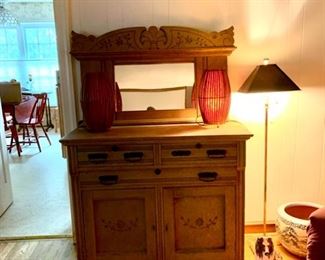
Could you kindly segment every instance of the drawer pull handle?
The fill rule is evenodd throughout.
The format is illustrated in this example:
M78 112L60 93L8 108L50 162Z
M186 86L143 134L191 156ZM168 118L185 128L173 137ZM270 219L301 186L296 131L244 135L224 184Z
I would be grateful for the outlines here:
M226 150L224 149L214 149L210 150L207 150L207 154L209 158L225 158L226 154Z
M216 180L218 176L218 173L216 172L202 172L198 173L199 180L202 181L207 182L211 182Z
M171 152L172 156L189 156L191 155L191 151L189 150L175 150Z
M104 176L99 176L98 178L100 183L104 185L113 185L118 183L118 176L116 175L102 175Z
M108 154L106 153L91 153L89 154L88 155L88 160L92 163L102 163L106 162L108 158Z
M124 157L125 161L132 162L138 162L142 160L144 155L144 153L142 152L126 152L125 154L124 152Z

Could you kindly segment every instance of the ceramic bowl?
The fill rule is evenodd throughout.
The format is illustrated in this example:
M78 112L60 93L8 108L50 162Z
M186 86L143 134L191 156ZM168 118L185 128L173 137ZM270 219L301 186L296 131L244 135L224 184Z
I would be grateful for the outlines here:
M276 230L278 234L279 241L283 247L287 249L291 253L300 257L306 257L307 251L307 228L310 222L309 219L309 215L314 211L323 206L318 204L309 202L289 202L291 203L284 204L279 207L277 211Z

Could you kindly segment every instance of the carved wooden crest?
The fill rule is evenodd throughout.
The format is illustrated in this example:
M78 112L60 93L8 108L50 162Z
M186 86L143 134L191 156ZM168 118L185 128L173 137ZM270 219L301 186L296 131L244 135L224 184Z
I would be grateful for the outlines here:
M195 55L202 52L202 57L208 51L220 51L228 54L235 48L234 43L234 27L218 32L205 32L200 30L187 27L171 26L164 26L159 28L152 26L147 29L146 27L134 27L115 30L96 37L92 35L88 36L72 32L71 54L77 58L81 58L86 54L110 56L114 56L123 54L138 53L162 52L172 53L180 50L195 53Z

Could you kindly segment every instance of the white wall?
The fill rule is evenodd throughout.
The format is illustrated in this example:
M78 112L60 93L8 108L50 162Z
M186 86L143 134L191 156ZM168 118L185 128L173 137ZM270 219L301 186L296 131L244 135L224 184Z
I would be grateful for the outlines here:
M4 122L2 114L3 113L1 103L1 97L0 99L0 153L0 217L6 211L8 207L12 204L13 200L12 186L11 181L9 165L9 159L7 147L6 142L6 134L4 130Z
M325 29L325 0L276 0L272 1L254 0L69 0L72 29L79 33L93 34L97 36L111 30L129 26L174 25L193 27L208 31L225 29L232 25L235 27L235 44L237 48L229 58L229 73L233 94L231 117L244 123L255 136L248 141L247 152L246 189L246 223L260 223L262 219L263 187L263 132L263 103L260 98L256 99L235 93L252 70L266 57L270 58L271 63L276 63L301 87L302 91L292 94L280 115L271 118L269 142L269 189L268 220L274 220L277 206L288 201L306 200L325 204L324 186L325 182L324 171L325 105ZM280 104L273 104L271 110L276 109Z

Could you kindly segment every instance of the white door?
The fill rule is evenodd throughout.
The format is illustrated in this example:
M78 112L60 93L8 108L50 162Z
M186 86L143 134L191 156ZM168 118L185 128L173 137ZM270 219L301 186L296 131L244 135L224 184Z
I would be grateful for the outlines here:
M8 153L6 145L6 141L4 127L2 112L1 99L0 102L0 216L2 215L11 204L13 201L12 190L10 178L9 167L9 160Z

